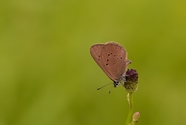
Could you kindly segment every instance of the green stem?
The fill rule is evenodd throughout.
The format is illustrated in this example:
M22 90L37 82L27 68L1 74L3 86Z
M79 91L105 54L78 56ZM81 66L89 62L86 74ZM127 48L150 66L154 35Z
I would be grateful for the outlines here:
M127 98L129 105L129 110L127 120L126 119L126 124L124 125L130 125L131 120L132 122L133 108L133 93L128 93Z
M135 125L136 122L132 121L130 125Z

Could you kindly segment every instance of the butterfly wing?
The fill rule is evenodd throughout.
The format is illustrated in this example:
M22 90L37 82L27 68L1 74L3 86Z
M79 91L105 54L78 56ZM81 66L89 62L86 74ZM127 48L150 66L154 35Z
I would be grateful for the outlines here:
M95 61L107 76L112 79L112 76L111 75L106 68L104 63L102 61L102 54L101 54L103 49L105 45L106 44L96 44L92 46L91 45L90 52L91 55Z
M101 55L102 67L104 67L105 70L106 68L107 74L110 74L110 77L113 81L120 82L122 76L124 76L127 68L128 62L127 57L127 53L125 49L120 45L114 42L109 42L105 44L102 49Z

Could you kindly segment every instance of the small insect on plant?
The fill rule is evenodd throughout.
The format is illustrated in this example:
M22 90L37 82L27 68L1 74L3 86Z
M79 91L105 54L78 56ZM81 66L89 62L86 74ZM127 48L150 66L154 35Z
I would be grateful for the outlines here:
M126 90L128 92L127 97L127 98L129 105L129 111L128 116L126 121L126 125L134 125L138 121L140 114L141 113L137 112L133 113L133 93L137 90L138 86L138 74L136 70L132 69L127 69L127 67L131 62L127 57L127 52L125 48L121 45L115 42L108 42L104 44L96 44L92 46L91 45L90 52L91 55L95 61L103 71L113 82L114 87L116 87L119 85L123 86ZM103 86L99 88L98 89L98 90L102 88Z

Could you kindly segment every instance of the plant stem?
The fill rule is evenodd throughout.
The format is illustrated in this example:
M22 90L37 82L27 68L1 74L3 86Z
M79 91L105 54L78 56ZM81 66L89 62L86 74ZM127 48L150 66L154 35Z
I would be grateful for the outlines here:
M129 110L127 118L126 123L125 125L130 125L131 120L132 122L133 108L133 93L131 92L132 93L128 93L127 98L129 105Z
M135 125L136 122L132 121L130 125Z

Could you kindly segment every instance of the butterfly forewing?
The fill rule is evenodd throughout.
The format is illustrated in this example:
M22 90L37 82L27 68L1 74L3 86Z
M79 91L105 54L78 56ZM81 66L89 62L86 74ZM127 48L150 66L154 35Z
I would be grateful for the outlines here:
M102 55L101 58L102 62L103 62L105 67L111 76L110 78L114 81L119 82L120 82L121 78L124 74L126 70L127 65L126 61L127 59L127 55L126 51L123 47L118 44L113 42L109 42L108 44L107 42L103 48L101 55Z

